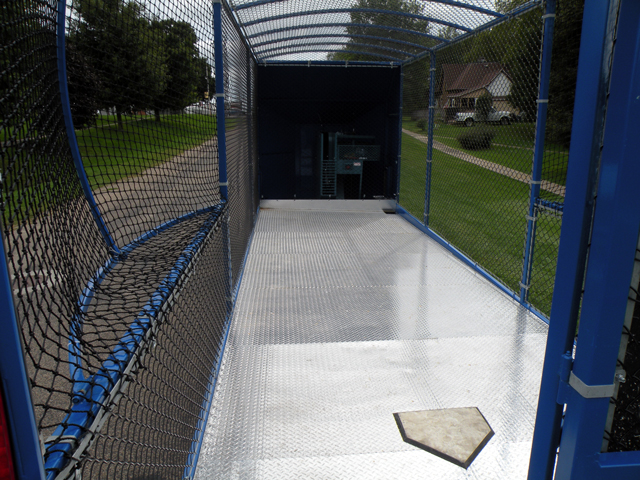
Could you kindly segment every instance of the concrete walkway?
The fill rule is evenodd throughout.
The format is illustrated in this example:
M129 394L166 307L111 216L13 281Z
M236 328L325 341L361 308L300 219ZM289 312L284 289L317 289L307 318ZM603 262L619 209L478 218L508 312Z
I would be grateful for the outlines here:
M522 182L530 185L531 175L525 173L514 169L509 168L499 164L478 158L460 150L455 149L444 144L433 140L433 147L444 153L494 172ZM541 186L542 189L554 194L565 197L565 187L542 179ZM429 141L427 136L418 134L403 128L402 132L426 144Z

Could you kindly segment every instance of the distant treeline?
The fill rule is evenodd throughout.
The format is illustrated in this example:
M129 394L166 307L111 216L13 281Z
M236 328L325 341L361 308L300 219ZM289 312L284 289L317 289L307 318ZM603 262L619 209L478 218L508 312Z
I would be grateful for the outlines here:
M113 109L117 115L118 127L122 128L122 114L142 110L153 110L158 121L162 110L179 110L196 101L204 99L207 92L214 89L211 67L205 57L201 56L197 44L199 39L190 23L171 19L160 19L146 10L142 4L128 0L75 0L72 5L66 42L67 71L72 113L77 127L94 125L98 109Z

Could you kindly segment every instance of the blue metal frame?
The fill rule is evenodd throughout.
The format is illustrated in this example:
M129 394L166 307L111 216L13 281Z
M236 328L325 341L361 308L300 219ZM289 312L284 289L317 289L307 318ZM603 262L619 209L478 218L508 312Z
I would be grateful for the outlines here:
M429 226L430 210L430 200L431 186L432 168L433 146L433 142L435 115L435 85L436 63L436 54L432 51L430 55L430 69L429 92L428 132L426 165L425 184L425 198L423 222L425 226Z
M145 233L121 249L119 254L109 259L94 275L89 281L79 298L77 303L78 313L74 315L70 325L68 346L69 350L68 354L70 375L74 382L73 388L74 394L79 397L86 395L87 388L90 388L90 382L85 378L82 363L82 346L81 338L85 316L97 289L112 270L134 250L164 231L197 216L206 214L222 207L218 204L189 213L168 221ZM78 397L78 401L83 400Z
M33 407L22 347L21 334L16 317L10 277L5 254L4 237L0 234L0 333L0 376L10 432L14 462L17 478L21 480L44 479L44 468L36 422Z
M355 50L335 49L305 49L304 48L282 53L277 53L260 57L259 60L261 63L263 59L267 59L275 57L282 55L290 55L298 53L310 53L319 52L323 53L338 52L348 54L367 55L373 57L390 59L389 60L398 64L399 64L403 61L396 57L386 55L376 54L369 52Z
M226 125L225 102L224 79L224 58L222 32L222 6L220 0L213 0L214 12L214 58L216 78L216 99L218 155L220 191L222 196L226 201L228 198L227 154L226 141Z
M215 390L230 329L237 298L243 277L244 271L254 236L255 231L252 229L239 273L238 280L232 296L233 300L231 309L227 314L225 322L225 332L214 368L212 370L209 383L210 387L208 394L203 403L202 412L204 414L198 425L200 429L196 431L192 446L193 453L189 455L184 474L184 479L189 480L194 479L203 441L205 430L207 423ZM254 226L258 219L260 209L258 206L253 224Z
M539 91L537 103L538 108L534 149L534 156L530 186L530 195L523 267L520 285L520 302L528 301L530 283L533 261L536 229L537 213L536 202L540 195L543 159L544 159L545 136L547 117L553 36L556 11L556 0L547 0L545 14L541 64L539 80Z
M401 174L402 139L402 133L403 111L403 99L404 77L404 72L402 66L400 66L399 98L399 110L398 133L398 147L396 163L396 177L395 196L396 202L399 202L400 196Z
M443 42L431 49L435 51L460 42L483 31L488 30L505 21L523 14L530 10L540 7L544 1L540 0L531 0L518 8L511 11L504 16L490 21L464 34L458 36L446 43L444 39L438 38ZM419 55L418 60L425 57L427 53Z
M338 60L334 61L316 60L261 60L258 65L264 66L267 65L296 65L319 66L339 66L344 67L345 65L352 66L375 67L396 68L402 64L398 62L392 62L394 63L379 61L354 61Z
M368 13L390 15L415 19L447 26L467 32L472 30L464 26L436 18L396 11L380 9L354 8L334 8L330 9L323 9L303 11L296 11L289 13L267 17L243 23L245 27L272 21L306 16L345 13ZM491 11L490 15L500 18L504 16ZM402 29L408 33L412 33L415 31ZM296 27L288 27L291 29Z
M346 42L341 44L337 43L317 42L319 43L313 43L281 46L277 47L273 47L257 51L256 52L256 56L260 58L268 58L262 54L270 52L280 52L285 51L284 54L286 54L286 50L292 48L296 49L302 47L316 47L322 45L329 45L331 46L342 45L346 46L351 45L359 47L366 47L383 50L415 58L417 55L404 51L379 45L360 43L354 44L350 44ZM379 54L373 53L369 53L369 55L379 56ZM348 50L340 50L346 52ZM329 49L324 51L330 51Z
M546 351L529 470L529 480L552 479L560 436L564 400L558 402L561 380L558 374L565 354L572 351L582 295L583 282L591 224L603 127L602 117L606 103L609 56L612 48L611 27L608 15L611 1L587 0L585 4L571 140L566 193L558 259Z
M438 3L452 6L493 16L503 16L503 14L477 6L467 4L453 0L430 0L431 3ZM234 7L234 10L240 10L268 4L279 3L288 0L258 0L242 4ZM386 13L390 12L386 10L382 10Z
M418 32L390 26L354 23L346 22L335 22L333 23L323 23L305 24L292 27L283 27L265 31L258 32L247 37L249 39L286 32L289 32L293 30L300 30L318 28L343 27L358 27L370 29L379 29L387 31L392 31L411 34L419 37L428 38L441 41L445 43L449 42L434 35L422 32ZM276 40L274 42L286 40L286 36L285 38Z
M456 257L492 284L509 297L519 302L519 296L484 269L476 262L468 257L449 242L440 236L431 229L425 225L400 205L396 205L396 214L397 214L444 247ZM549 323L549 320L539 311L529 304L519 304L525 309L529 311L545 323Z
M282 39L262 42L252 44L252 48L256 49L262 46L269 45L276 43L288 42L298 40L317 38L361 38L371 40L376 40L408 46L422 50L428 50L428 48L423 45L418 44L396 39L372 35L352 34L347 34L346 32L341 34L319 34L303 35L288 37ZM410 52L401 51L408 54Z
M572 373L587 385L610 385L614 383L623 327L627 311L631 282L640 230L640 208L637 182L640 177L640 163L637 158L640 147L640 100L638 96L640 81L640 4L635 0L620 0L616 39L608 99L597 194L597 205L594 218L580 319L580 327ZM617 454L600 453L603 447L603 439L610 402L609 398L585 398L570 388L567 394L567 404L555 476L560 479L596 479L637 480L640 476L640 451Z
M74 128L70 105L70 99L68 89L66 63L65 34L66 16L66 0L60 0L57 5L57 30L56 34L57 44L57 55L58 77L61 100L61 106L69 145L76 170L86 199L98 228L110 251L114 254L120 252L107 227L95 201L81 157Z
M226 209L226 201L207 209L209 217L196 234L190 243L183 251L173 267L154 292L147 303L132 322L124 335L96 373L88 378L79 380L74 385L74 395L71 410L54 432L50 440L45 442L45 468L47 472L47 479L54 479L62 469L72 468L70 457L79 447L78 442L90 441L92 433L86 429L99 418L99 414L108 415L110 406L107 401L116 386L125 379L126 370L134 366L130 363L142 355L141 347L152 333L156 320L195 259ZM166 222L173 225L177 222ZM98 275L105 276L99 271Z

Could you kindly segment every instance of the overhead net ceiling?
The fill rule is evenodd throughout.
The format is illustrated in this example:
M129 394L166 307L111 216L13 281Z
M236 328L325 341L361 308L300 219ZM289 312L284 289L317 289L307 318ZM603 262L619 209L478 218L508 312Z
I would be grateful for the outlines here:
M468 0L464 1L446 0L227 0L257 62L286 61L351 61L405 63L413 61L425 55L429 50L441 47L518 15L540 4L543 0Z

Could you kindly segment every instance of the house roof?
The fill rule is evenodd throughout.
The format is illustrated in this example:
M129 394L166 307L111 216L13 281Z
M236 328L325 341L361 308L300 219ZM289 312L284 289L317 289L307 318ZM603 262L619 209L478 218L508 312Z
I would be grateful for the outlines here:
M497 62L475 62L477 63L457 64L444 64L442 67L442 81L439 91L446 90L449 96L457 96L470 91L478 90L487 86L503 71L508 76L503 65Z

